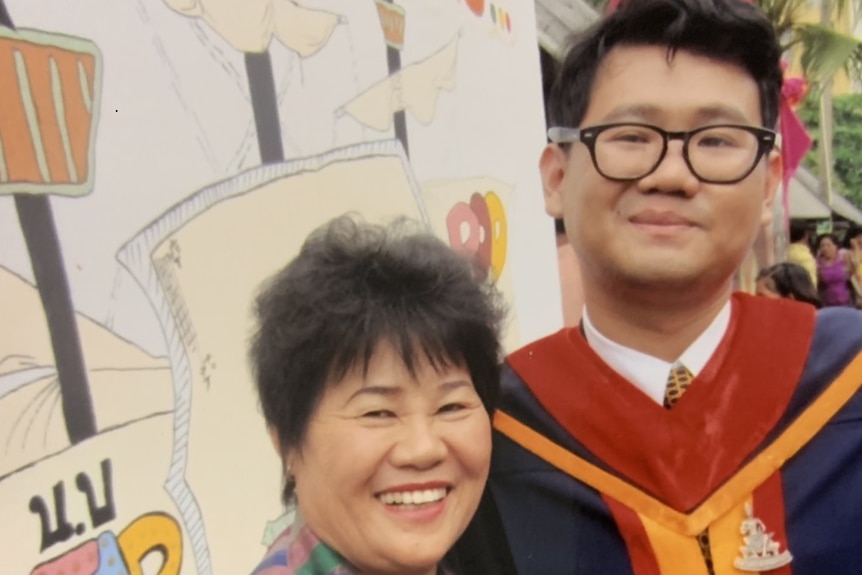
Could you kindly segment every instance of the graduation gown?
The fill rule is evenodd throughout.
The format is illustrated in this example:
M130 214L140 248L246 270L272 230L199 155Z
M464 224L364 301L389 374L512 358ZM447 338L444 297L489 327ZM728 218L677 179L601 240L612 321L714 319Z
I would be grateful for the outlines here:
M516 351L506 360L501 404L496 415L491 476L478 514L451 554L458 574L467 575L708 575L696 535L708 530L715 575L739 575L744 568L772 565L769 575L846 575L862 573L862 363L862 312L840 308L821 310L786 300L769 300L738 294L733 296L731 323L718 349L678 403L668 411L617 374L594 353L577 329L566 329Z

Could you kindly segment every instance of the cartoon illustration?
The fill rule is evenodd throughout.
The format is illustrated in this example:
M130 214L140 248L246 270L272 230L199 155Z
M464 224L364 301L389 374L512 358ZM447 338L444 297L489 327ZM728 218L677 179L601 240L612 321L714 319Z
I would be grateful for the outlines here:
M6 145L0 144L0 194L12 194L48 322L56 364L67 431L72 442L76 443L96 434L91 398L58 237L53 218L50 195L81 196L91 192L93 184L93 152L101 89L101 64L98 49L90 42L61 35L28 30L16 30L7 12L2 10L4 21L0 21L0 58L4 63L0 69L0 84L9 103L0 108L0 138Z
M143 571L141 567L143 560L152 553L160 554L161 564L157 575L179 575L182 555L182 544L179 526L172 517L154 512L138 518L117 536L110 532L105 532L96 539L92 539L69 551L60 557L39 565L34 568L30 575L59 575L65 572L82 573L88 575L107 572L128 575L142 575Z
M311 229L347 211L378 222L405 215L420 221L467 258L511 300L505 343L510 348L560 326L559 302L543 288L557 284L553 229L543 212L535 159L544 141L533 3L505 0L491 3L429 0L333 0L311 3L289 0L145 0L64 10L53 0L0 0L0 357L0 552L6 572L57 575L78 564L78 574L218 575L248 571L277 527L289 519L280 501L280 466L263 425L246 364L251 302L261 282L291 258ZM547 233L547 250L537 250L534 238Z

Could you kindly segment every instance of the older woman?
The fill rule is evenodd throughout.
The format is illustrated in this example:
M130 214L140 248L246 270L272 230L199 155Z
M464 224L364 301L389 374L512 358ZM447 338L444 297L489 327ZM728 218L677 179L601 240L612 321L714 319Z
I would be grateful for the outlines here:
M405 223L385 228L340 218L311 234L294 260L270 281L256 302L258 329L253 338L250 355L263 412L285 469L284 502L295 502L298 520L277 539L254 574L276 575L433 574L446 572L440 560L467 526L478 505L489 470L491 447L491 415L498 392L500 351L499 332L503 314L497 293L476 279L471 267L434 236L410 231Z
M821 301L824 307L833 306L853 306L853 299L850 286L850 280L855 274L848 252L840 249L836 236L832 234L824 234L818 237L817 243L818 251L817 256L818 286Z

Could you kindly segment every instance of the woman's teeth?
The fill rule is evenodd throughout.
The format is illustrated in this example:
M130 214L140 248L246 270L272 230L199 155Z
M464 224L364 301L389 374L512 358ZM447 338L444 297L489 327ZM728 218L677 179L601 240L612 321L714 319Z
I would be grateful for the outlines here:
M386 505L418 505L432 503L442 500L446 496L447 488L441 488L402 492L388 492L378 495L378 499Z

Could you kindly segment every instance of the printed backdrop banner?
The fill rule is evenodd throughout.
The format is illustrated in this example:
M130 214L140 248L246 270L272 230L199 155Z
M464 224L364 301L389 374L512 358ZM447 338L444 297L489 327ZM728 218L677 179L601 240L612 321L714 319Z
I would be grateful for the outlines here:
M115 2L52 0L1 0L15 27L0 26L0 520L0 562L4 575L233 575L250 571L287 518L280 501L281 467L266 433L245 359L252 299L261 282L292 258L311 229L348 211L379 223L408 215L477 263L486 281L495 283L510 303L504 343L509 350L557 329L562 323L553 226L543 209L537 166L544 130L534 4L529 0L142 0Z

